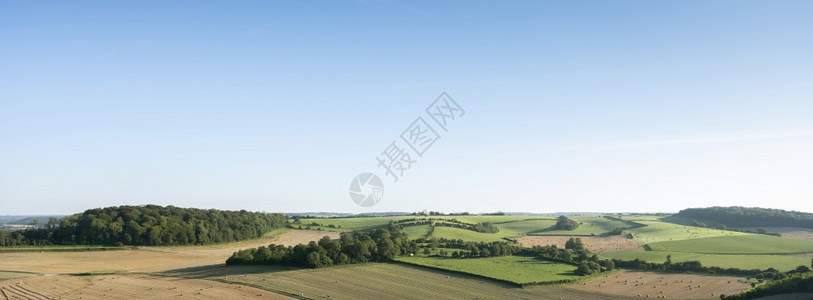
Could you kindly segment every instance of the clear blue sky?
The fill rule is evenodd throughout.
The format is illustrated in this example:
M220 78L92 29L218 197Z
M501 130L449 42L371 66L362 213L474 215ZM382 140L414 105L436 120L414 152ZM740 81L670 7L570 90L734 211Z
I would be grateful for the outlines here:
M0 214L72 213L95 207L148 203L192 207L273 211L414 211L424 209L446 211L675 211L687 207L742 205L813 211L813 1L469 1L366 1L69 1L0 1ZM351 202L347 190L352 177L362 172L383 173L374 159L444 90L467 111L396 184L384 177L384 200L368 209Z

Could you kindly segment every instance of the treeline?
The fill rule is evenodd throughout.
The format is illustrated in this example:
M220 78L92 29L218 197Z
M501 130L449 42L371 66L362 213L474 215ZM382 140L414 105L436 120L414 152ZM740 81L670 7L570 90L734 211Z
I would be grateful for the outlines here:
M0 246L43 245L191 245L229 242L257 238L271 230L284 227L287 219L281 214L273 214L244 211L226 211L211 209L207 210L169 206L145 205L147 206L124 206L90 209L80 214L64 217L60 219L52 218L41 228L9 232L0 231Z
M619 268L634 269L645 271L668 272L674 272L683 273L687 272L709 274L719 274L754 277L759 280L766 279L779 279L784 277L789 274L793 274L799 272L806 272L810 269L805 266L800 266L796 270L792 270L784 273L772 268L764 270L754 269L725 268L713 266L704 266L698 261L672 262L671 255L667 255L666 261L662 263L647 262L639 259L629 260L625 260L613 259L614 264Z
M677 215L682 217L702 219L713 221L731 226L783 226L813 228L813 214L801 212L776 209L756 208L752 208L735 206L733 207L688 208L680 211Z
M460 239L449 239L432 237L428 239L420 238L414 241L427 250L434 250L440 247L439 256L450 256L454 258L481 258L503 256L509 256L521 252L523 249L515 244L502 241L484 242L467 242ZM446 249L460 249L458 250L450 251ZM428 254L432 251L426 251L425 254Z
M524 253L536 256L541 259L572 264L578 266L574 272L578 275L584 276L615 269L617 267L612 260L601 259L595 254L592 255L584 246L580 238L570 238L565 244L564 250L554 245L542 246L535 246L529 249L525 249Z
M342 234L340 239L335 241L326 236L316 242L311 241L308 245L302 244L294 246L272 245L238 251L226 260L227 265L284 265L313 268L317 268L357 263L387 261L397 256L413 252L418 248L414 242L409 242L406 235L396 230L377 229L369 233L357 232Z
M721 295L720 298L724 300L736 300L753 299L771 296L774 295L798 293L813 293L813 272L807 272L805 273L798 273L790 275L782 279L772 281L735 295Z
M426 225L450 227L464 229L484 233L495 233L499 232L499 228L488 222L474 224L462 222L456 219L428 218L412 218L410 219L404 219L396 221L390 221L390 226L397 225L402 227Z

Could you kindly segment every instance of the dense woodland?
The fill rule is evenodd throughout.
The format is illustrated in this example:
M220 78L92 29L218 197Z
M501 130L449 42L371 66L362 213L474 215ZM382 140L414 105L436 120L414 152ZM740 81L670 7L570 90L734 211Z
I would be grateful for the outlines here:
M207 210L169 206L145 205L147 206L124 206L90 209L82 213L57 219L52 217L43 228L8 232L0 230L0 246L43 245L191 245L229 242L257 238L271 230L284 227L287 221L283 215L244 211L226 211L211 209Z
M689 208L680 211L677 216L689 218L708 220L713 221L729 226L781 226L796 227L813 228L813 214L801 212L776 209L758 208L752 208L736 206L732 207Z

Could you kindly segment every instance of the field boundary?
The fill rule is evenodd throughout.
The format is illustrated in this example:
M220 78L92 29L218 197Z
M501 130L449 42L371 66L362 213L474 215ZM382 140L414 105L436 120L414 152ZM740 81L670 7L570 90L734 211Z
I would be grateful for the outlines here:
M18 248L14 247L0 247L0 253L11 253L34 252L82 252L105 251L110 251L133 250L138 248L135 246L125 246L121 247L111 246L100 246L102 247L86 246L70 247L54 245L55 246L48 246L36 248L28 247L22 247Z

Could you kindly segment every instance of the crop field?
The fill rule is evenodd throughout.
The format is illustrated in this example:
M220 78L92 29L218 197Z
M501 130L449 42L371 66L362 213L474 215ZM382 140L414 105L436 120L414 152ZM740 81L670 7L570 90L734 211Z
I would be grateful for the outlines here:
M581 239L585 247L592 252L597 253L613 252L636 251L641 251L645 249L637 242L624 236L597 237L587 236L526 236L515 239L522 247L527 247L551 245L555 245L560 248L564 248L567 241L571 238L577 238Z
M521 284L558 281L565 280L576 280L583 277L574 274L575 266L567 264L545 261L531 257L517 256L509 256L465 259L442 257L403 257L396 259L402 262L460 272Z
M539 299L632 299L618 296L564 288L560 286L543 286L527 288L520 288L510 284L479 277L401 264L391 264L372 263L320 269L294 269L276 267L254 266L221 267L195 276L205 276L226 282L251 286L312 299ZM222 270L231 274L238 273L243 275L218 276Z
M667 241L694 239L709 237L730 236L743 236L752 234L738 232L682 225L657 221L635 221L648 226L634 228L624 231L630 233L639 243L644 244Z
M796 239L809 240L813 241L813 229L808 228L788 227L762 227L768 232L777 232L781 234L781 237L790 238ZM753 227L740 228L753 231L757 229Z
M647 245L654 251L667 251L724 254L768 254L813 252L813 241L801 240L764 235L740 235L738 236L729 236L713 237L651 243Z
M742 278L725 276L708 276L688 274L667 274L648 272L621 272L617 274L570 286L569 288L585 291L598 292L638 298L660 298L665 297L669 299L704 299L719 298L719 294L734 294L746 289L750 288L750 284Z
M264 299L296 299L290 297L251 287L227 284L208 280L171 278L142 275L107 275L105 276L53 276L39 277L0 282L0 289L7 299L142 299L146 298L157 299L190 297L197 299L236 299L241 298Z
M714 266L726 268L753 269L766 269L772 267L782 271L787 271L793 269L801 265L807 265L811 262L809 258L789 255L762 255L740 254L735 255L721 254L708 254L681 252L655 251L640 251L638 252L628 252L606 253L601 254L602 257L626 260L632 260L637 258L649 262L662 263L666 261L667 255L671 255L672 262L693 261L700 261L703 266Z
M257 247L273 243L287 245L293 245L319 239L327 234L337 239L340 234L333 232L289 230L276 232L278 235L269 238L218 245L171 247L142 247L132 250L85 252L24 252L0 253L0 261L4 270L62 274L97 272L150 272L206 265L224 264L225 260L234 252L241 249Z

